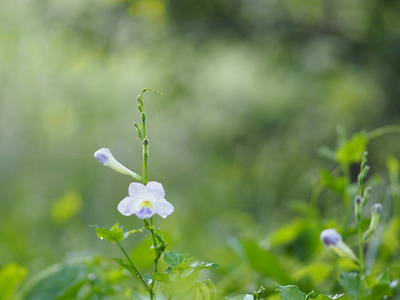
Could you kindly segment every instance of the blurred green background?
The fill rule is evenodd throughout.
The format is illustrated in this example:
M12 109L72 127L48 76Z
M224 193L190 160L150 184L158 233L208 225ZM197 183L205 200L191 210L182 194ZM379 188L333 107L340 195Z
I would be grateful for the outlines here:
M155 224L165 230L171 249L220 263L219 278L232 273L243 259L234 248L239 237L261 240L279 226L295 219L298 215L292 203L309 203L312 193L312 183L318 176L318 169L334 166L319 155L317 150L321 145L336 146L336 125L343 124L350 133L397 123L400 115L400 5L398 1L298 0L281 1L239 0L140 0L90 1L68 0L2 0L0 15L0 267L13 261L27 268L29 277L51 264L66 258L96 254L118 256L117 249L97 239L91 224L107 227L119 222L129 229L142 227L141 219L119 215L115 206L127 195L130 179L103 167L92 156L101 147L108 147L120 162L137 172L141 171L141 146L132 124L140 118L136 108L136 96L146 87L162 91L164 96L146 93L145 97L150 145L149 177L164 184L167 200L175 205L175 212L165 220L156 217ZM388 135L371 142L368 147L373 172L384 172L386 156L399 154L400 137ZM329 206L332 202L317 204L327 217L336 217ZM134 237L127 245L132 249L145 242L144 237ZM239 287L248 287L244 281ZM318 237L319 231L310 236Z

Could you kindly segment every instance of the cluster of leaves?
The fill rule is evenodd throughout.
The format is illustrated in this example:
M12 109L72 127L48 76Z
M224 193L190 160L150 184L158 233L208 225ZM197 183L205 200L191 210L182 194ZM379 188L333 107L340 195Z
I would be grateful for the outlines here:
M320 294L318 295L313 291L308 294L302 293L296 285L289 285L285 286L277 285L277 291L279 291L280 297L283 300L323 300L336 299L349 300L353 299L366 300L372 300L385 299L388 297L392 297L396 294L394 290L398 284L398 280L390 281L390 276L388 271L384 272L377 277L371 276L360 276L360 274L355 272L346 272L342 271L339 280L340 285L341 285L346 293L341 294L329 295Z
M203 300L215 298L215 288L210 279L198 280L197 272L204 269L214 269L218 267L218 264L197 261L184 255L170 251L165 251L166 245L160 233L155 235L160 243L161 258L165 268L165 272L160 272L146 273L143 277L146 284L149 285L156 281L160 285L159 289L165 294L168 299L174 298L177 299L188 299ZM127 231L124 227L120 227L118 223L109 229L93 226L97 233L98 238L107 240L118 244L130 235L138 232L142 232L143 229ZM132 265L120 258L116 258L115 261L123 268L129 272L134 276L137 276L137 272Z

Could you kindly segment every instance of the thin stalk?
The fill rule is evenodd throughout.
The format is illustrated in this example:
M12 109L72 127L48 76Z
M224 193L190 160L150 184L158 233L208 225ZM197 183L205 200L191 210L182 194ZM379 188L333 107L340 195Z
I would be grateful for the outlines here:
M359 220L357 225L358 231L359 252L359 259L360 275L362 276L364 273L364 247L363 236L362 231L361 220Z
M350 196L347 190L347 189L344 190L343 201L344 210L343 217L343 225L345 225L349 219L350 218L351 208L350 200ZM346 165L344 165L342 166L343 176L345 180L345 187L348 187L351 183L350 171L348 166Z
M117 243L117 244L124 254L128 260L130 264L134 270L136 275L139 280L143 285L146 290L150 291L149 288L149 287L144 280L143 276L140 273L140 272L135 265L125 250L120 243Z
M141 114L141 120L143 152L143 163L142 172L143 182L146 186L148 182L148 170L149 148L149 142L146 135L146 116L144 111L143 94L148 89L144 89L141 94L140 98ZM152 238L155 255L153 272L157 272L158 268L158 261L162 254L157 243L156 234L155 236L154 229L153 219L152 217L148 220L144 219L145 228L146 228L150 231ZM148 290L150 294L150 300L157 299L154 292L155 286L155 282L154 279L148 287ZM151 91L158 93L152 89Z
M373 130L367 133L367 137L369 141L370 140L381 136L386 134L393 133L400 133L400 126L398 125L387 125L389 126L384 126Z

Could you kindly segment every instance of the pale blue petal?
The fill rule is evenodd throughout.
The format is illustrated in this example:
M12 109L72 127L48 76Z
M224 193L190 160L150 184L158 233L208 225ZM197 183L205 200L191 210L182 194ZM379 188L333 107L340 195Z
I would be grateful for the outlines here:
M132 198L133 197L140 199L145 199L146 197L146 186L140 183L131 183L129 187L129 194Z
M141 203L141 201L136 199L132 197L126 197L119 203L117 208L120 213L126 216L130 216L131 215L139 210L139 206Z
M139 218L143 219L152 217L154 214L154 212L148 207L143 207L138 211L134 212Z
M165 218L169 215L174 211L174 209L173 205L164 199L157 201L153 204L154 208L154 212L158 214L162 217Z
M100 149L94 153L94 157L99 160L102 164L106 166L108 163L111 156L112 158L112 155L109 149L106 148L102 148Z
M165 192L163 187L161 183L153 181L147 183L146 188L147 194L154 199L160 200L164 198L165 196Z

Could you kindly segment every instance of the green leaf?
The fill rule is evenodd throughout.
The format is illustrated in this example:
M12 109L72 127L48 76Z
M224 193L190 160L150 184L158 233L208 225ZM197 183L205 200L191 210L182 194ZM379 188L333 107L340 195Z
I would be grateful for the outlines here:
M343 176L338 177L334 177L331 173L325 170L320 170L319 174L320 176L320 182L321 186L328 188L335 192L341 196L345 193L346 185L346 181Z
M190 266L192 268L199 270L207 268L215 269L215 268L219 267L219 265L215 263L211 263L195 261L196 262L191 263Z
M378 284L373 287L371 293L366 297L362 299L367 300L375 300L386 299L387 297L391 297L394 295L394 291L393 290L390 286L389 284Z
M195 300L210 300L211 298L211 293L208 286L203 282L196 282L194 287L193 298Z
M72 264L62 264L56 265L48 269L37 275L25 288L22 298L25 300L30 300L55 299L59 300L64 299L77 299L76 295L77 295L83 285L87 282L88 278L87 276L89 272L88 267L83 263L76 263Z
M250 266L262 274L267 277L271 277L282 282L290 282L286 271L281 265L277 257L273 253L268 250L260 248L258 241L254 240L243 240L242 243L243 250L245 251L247 260ZM260 263L261 260L264 263Z
M239 295L232 297L226 297L226 299L231 300L254 300L254 296L250 294L242 294L244 295Z
M168 283L170 282L169 275L165 273L153 273L153 280L161 282Z
M113 260L117 262L120 266L127 270L133 275L136 277L137 276L135 271L133 267L130 265L125 263L123 259L119 258L113 258Z
M379 275L377 279L379 283L384 284L389 284L390 282L390 273L389 269L387 269Z
M278 284L277 285L277 289L275 290L279 291L280 296L281 300L306 300L306 297L307 295L299 290L297 286L293 285L282 286Z
M21 267L14 263L12 263L7 265L0 270L0 299L9 299L11 298L13 293L16 288L24 278L26 276L27 272L25 268Z
M348 166L353 163L357 163L361 162L362 156L366 148L368 139L364 133L357 133L352 136L352 138L343 142L341 146L336 150L336 158L339 163L344 166Z
M322 146L317 150L319 155L328 159L332 161L336 162L336 155L334 151L328 147L326 146Z
M354 272L347 273L347 272L342 271L340 276L339 277L339 282L341 286L343 286L346 292L349 296L359 297L364 295L365 293L365 288L364 288L359 274Z
M345 300L350 299L348 300L352 299L350 298L345 294L337 294L332 296L330 295L325 295L321 294L312 300L333 300L338 299Z
M106 239L112 242L116 242L118 243L122 240L126 238L130 235L138 232L142 232L143 229L127 231L124 227L120 227L118 222L116 224L109 229L105 228L100 228L96 225L91 225L91 227L95 228L98 238L102 240Z
M172 268L177 267L185 261L185 256L181 254L176 253L171 251L168 251L164 253L163 258L165 263Z

